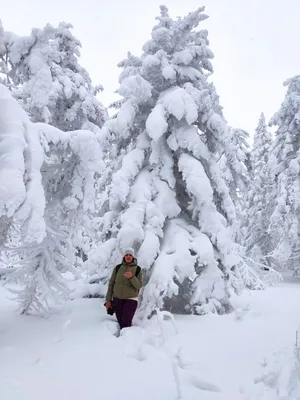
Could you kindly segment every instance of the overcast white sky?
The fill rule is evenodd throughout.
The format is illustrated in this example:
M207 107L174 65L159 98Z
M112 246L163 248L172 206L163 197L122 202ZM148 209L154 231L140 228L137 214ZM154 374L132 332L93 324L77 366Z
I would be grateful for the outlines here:
M116 64L125 57L128 50L139 56L143 44L149 37L161 4L167 5L172 16L184 15L202 5L206 5L206 13L211 17L201 25L208 29L211 49L215 55L213 62L215 73L213 78L228 122L233 126L247 129L251 134L255 128L260 112L264 111L269 119L281 104L285 92L283 81L292 76L300 73L300 53L299 49L300 33L300 0L214 0L51 0L22 0L8 1L0 0L1 6L0 16L5 29L20 34L29 34L32 27L42 27L48 22L54 25L61 21L71 22L74 26L74 33L81 41L83 46L81 63L90 73L95 84L100 83L106 88L101 97L104 103L108 104L114 99L113 92L117 88L119 71Z

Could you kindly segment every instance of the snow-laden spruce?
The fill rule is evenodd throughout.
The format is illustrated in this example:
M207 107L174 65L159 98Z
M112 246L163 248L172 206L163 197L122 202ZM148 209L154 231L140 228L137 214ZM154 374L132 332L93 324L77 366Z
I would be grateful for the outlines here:
M274 180L276 181L275 190L273 197L275 200L275 206L271 218L271 229L278 232L277 235L280 239L275 255L282 265L287 265L296 270L299 268L300 254L300 244L299 240L300 230L300 181L299 177L300 167L300 127L299 123L300 119L300 76L296 76L284 82L287 87L287 93L281 107L271 120L271 124L277 127L274 146L270 160L270 167L272 171Z
M98 92L102 90L101 86L93 87L89 73L79 64L81 42L71 33L72 24L60 23L57 28L53 27L48 23L44 29L33 29L30 36L19 36L6 33L0 25L0 77L5 85L11 87L14 95L29 114L33 122L46 122L64 131L69 131L81 129L88 129L97 132L108 117L106 109L96 97Z
M51 305L52 297L59 295L66 296L68 292L67 282L62 278L61 272L73 270L76 249L73 248L72 238L86 222L86 217L95 212L94 206L96 195L95 181L102 173L105 166L102 161L101 150L96 135L92 132L83 130L64 132L46 124L29 122L29 118L5 86L0 85L0 223L1 249L5 249L7 254L11 248L12 258L17 250L23 254L20 261L21 268L12 276L13 281L18 279L23 287L18 293L23 313L44 310L46 305Z
M236 156L240 163L239 168L235 168L236 163L232 163L232 157L228 159L228 156L223 153L219 161L219 165L221 170L222 175L229 189L229 192L235 206L236 214L236 218L231 227L233 239L241 245L243 242L245 225L247 217L246 204L247 191L249 187L250 159L250 147L248 142L249 134L243 130L230 127L229 130L231 137L232 143L235 149L234 155Z
M260 284L255 274L250 276L247 269L240 268L240 258L231 237L230 227L236 220L235 208L219 166L220 157L224 154L226 158L224 165L240 174L244 171L228 126L223 118L214 87L207 80L212 70L211 60L214 55L208 47L207 30L196 30L201 21L207 18L202 7L183 18L171 20L166 7L162 6L158 24L153 28L152 37L143 47L143 53L140 58L130 55L119 64L122 69L118 93L124 98L117 104L119 110L116 116L105 124L101 132L103 144L116 141L110 149L111 162L106 171L107 182L100 182L104 189L98 203L100 216L97 221L103 243L91 254L88 262L92 272L97 272L102 279L106 279L114 265L119 263L125 249L132 246L136 251L138 262L144 270L146 285L140 310L146 317L157 307L164 307L180 312L206 313L210 311L222 313L228 311L231 307L229 299L231 287L238 290L246 284L251 287Z
M262 113L259 119L258 125L255 132L253 146L251 153L251 179L249 183L247 198L248 198L247 205L248 214L247 223L247 231L245 240L245 244L248 254L255 260L263 264L271 265L275 259L270 255L275 247L277 242L275 229L270 229L270 220L274 207L274 180L268 163L272 146L272 136L267 128L264 114Z

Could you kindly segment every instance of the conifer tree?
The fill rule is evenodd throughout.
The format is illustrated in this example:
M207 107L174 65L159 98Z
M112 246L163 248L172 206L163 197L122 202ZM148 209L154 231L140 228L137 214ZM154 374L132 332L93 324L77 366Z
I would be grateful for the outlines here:
M296 271L298 267L300 258L300 230L299 226L300 220L300 183L299 176L300 128L299 122L300 118L300 76L296 76L284 82L287 89L285 98L279 110L271 120L271 124L277 127L275 141L270 162L270 166L276 183L274 196L275 202L275 206L271 218L271 229L276 232L279 239L275 254L276 258L281 262L281 265L287 265Z
M243 167L240 161L228 126L223 117L214 86L208 82L208 76L213 72L211 61L213 54L209 48L207 30L197 30L198 25L207 18L202 7L183 18L172 20L165 6L161 6L161 15L157 18L158 24L153 28L151 38L143 47L141 58L130 55L119 64L123 69L119 79L120 83L119 93L123 98L118 104L119 110L116 116L105 124L101 131L103 143L115 141L107 171L107 180L99 204L99 229L102 233L103 242L91 256L89 261L90 267L104 277L109 275L112 267L119 262L126 248L132 247L136 250L138 261L144 269L146 286L144 290L141 312L148 316L157 307L164 307L175 311L202 314L210 311L222 313L230 309L230 288L240 289L244 285L252 287L260 284L255 274L249 275L242 265L229 229L236 219L235 207L218 163L224 153L227 161L223 167L242 173Z
M77 131L63 132L52 126L41 123L32 123L6 87L0 84L0 185L2 189L0 195L0 216L1 250L11 251L14 256L17 250L22 256L19 263L21 266L16 273L11 274L11 279L20 281L22 287L17 292L20 302L22 313L37 312L45 312L47 308L52 306L57 297L67 297L69 290L63 274L70 271L76 275L74 268L76 250L71 240L87 216L95 214L96 182L104 167L97 137L93 132L81 130Z
M240 163L239 168L235 169L230 158L228 159L224 152L220 159L219 163L223 178L224 178L229 189L230 195L234 203L236 212L236 218L233 222L231 227L233 239L242 245L244 241L244 234L247 216L246 204L247 200L247 192L249 187L250 161L250 156L249 135L245 130L230 127L229 131L231 136L232 145L235 150L236 156ZM242 251L242 246L240 250Z
M274 188L274 181L270 170L269 161L272 145L272 137L270 132L268 131L264 114L262 113L259 119L258 125L255 132L253 146L251 153L251 177L248 194L248 210L247 233L245 242L248 254L255 260L263 264L271 265L271 259L270 254L274 249L275 241L274 232L270 231L270 221L274 204L273 194Z

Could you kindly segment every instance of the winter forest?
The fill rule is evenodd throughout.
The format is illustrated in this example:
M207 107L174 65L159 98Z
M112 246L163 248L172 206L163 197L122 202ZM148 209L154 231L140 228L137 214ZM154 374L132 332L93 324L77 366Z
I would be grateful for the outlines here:
M116 101L104 106L105 80L96 83L81 61L82 46L70 22L35 27L25 36L7 30L4 17L0 23L0 386L2 400L98 400L102 398L145 400L300 400L300 395L300 172L300 76L286 76L284 98L270 120L263 108L253 132L228 122L214 77L214 55L204 21L208 19L205 8L201 7L181 17L173 17L166 6L160 6L150 32L138 54L129 52L132 43L124 43L124 59L119 61L119 78L116 84ZM108 312L115 300L128 302L135 307L128 325L121 326L119 318ZM116 265L122 267L128 269L120 279L127 296L107 299ZM132 263L140 272L132 274Z
M5 287L17 296L22 314L46 313L58 302L71 297L75 287L83 297L104 297L109 276L126 248L132 247L142 268L145 284L141 294L140 318L148 318L158 308L181 314L228 313L232 311L231 294L241 294L245 289L258 290L281 280L280 271L285 267L298 274L300 254L300 219L299 143L300 77L290 77L285 83L286 95L271 121L266 121L262 110L251 148L248 141L251 133L227 123L213 78L213 51L210 47L208 32L201 28L202 21L208 17L202 7L181 18L172 19L166 6L161 7L149 40L145 42L139 55L129 54L119 63L120 73L118 90L119 99L106 110L101 101L102 85L92 83L89 73L80 63L80 41L72 34L72 24L62 22L56 27L50 25L34 28L28 37L5 31L5 20L0 27L0 190L1 272Z

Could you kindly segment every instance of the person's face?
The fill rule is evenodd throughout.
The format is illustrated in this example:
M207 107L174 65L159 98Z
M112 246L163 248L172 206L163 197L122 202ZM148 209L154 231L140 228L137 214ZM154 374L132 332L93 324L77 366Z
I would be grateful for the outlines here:
M125 257L125 262L129 264L130 263L133 261L133 256L129 254L126 254Z

